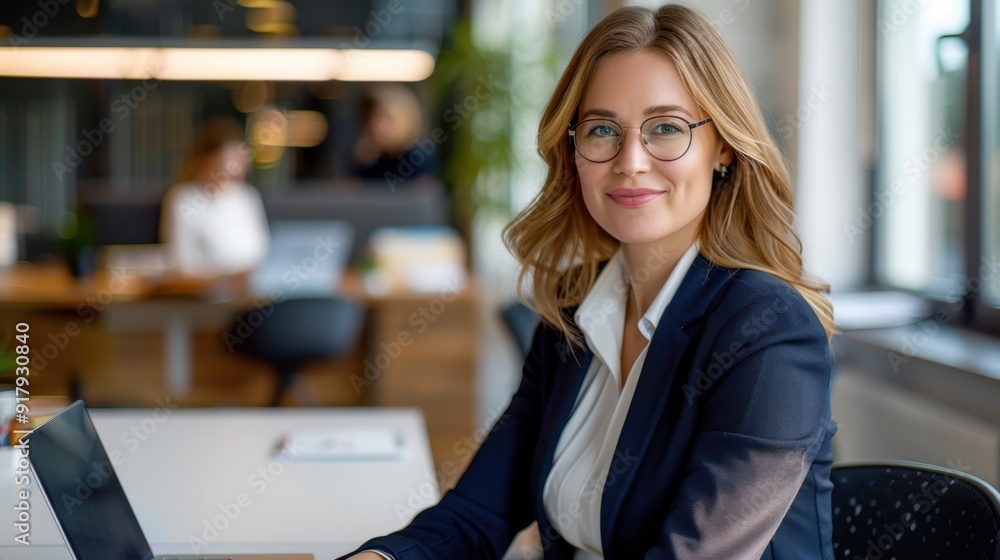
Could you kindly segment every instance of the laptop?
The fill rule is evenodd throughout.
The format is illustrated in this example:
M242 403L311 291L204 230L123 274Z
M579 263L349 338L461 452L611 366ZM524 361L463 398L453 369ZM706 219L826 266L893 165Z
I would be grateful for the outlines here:
M122 487L83 402L78 400L36 428L30 436L30 466L74 560L190 560L194 559L217 560L314 560L313 554L154 555Z
M283 299L291 299L330 296L337 292L349 260L353 241L353 228L349 222L341 220L274 220L269 223L270 237L270 247L267 257L250 275L249 284L252 295L256 297L272 297L279 292Z

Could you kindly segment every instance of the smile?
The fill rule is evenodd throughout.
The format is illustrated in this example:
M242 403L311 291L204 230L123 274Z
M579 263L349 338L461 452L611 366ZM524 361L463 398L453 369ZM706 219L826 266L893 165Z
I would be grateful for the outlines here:
M615 189L606 194L616 204L627 207L638 207L646 204L664 194L664 192L650 189Z

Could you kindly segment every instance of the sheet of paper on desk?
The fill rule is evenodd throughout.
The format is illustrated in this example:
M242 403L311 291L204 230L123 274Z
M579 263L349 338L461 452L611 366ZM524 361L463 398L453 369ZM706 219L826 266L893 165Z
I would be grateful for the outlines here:
M377 428L342 428L332 430L292 432L285 438L282 450L293 454L296 461L384 461L399 460L404 457L405 445L401 435L391 429Z

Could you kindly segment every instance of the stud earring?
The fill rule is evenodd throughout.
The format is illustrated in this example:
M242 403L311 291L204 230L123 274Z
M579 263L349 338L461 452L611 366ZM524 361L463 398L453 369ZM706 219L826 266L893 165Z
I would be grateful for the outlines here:
M725 166L724 165L720 171L721 178L725 179L728 170L729 169Z

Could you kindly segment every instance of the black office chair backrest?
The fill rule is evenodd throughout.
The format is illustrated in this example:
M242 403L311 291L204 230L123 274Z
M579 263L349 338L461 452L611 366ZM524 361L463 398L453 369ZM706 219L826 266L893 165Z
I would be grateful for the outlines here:
M834 557L838 559L897 560L923 559L972 560L1000 560L1000 493L984 481L960 471L923 464L900 462L834 464L831 476L834 487L832 500Z
M530 347L533 338L534 332L539 322L539 316L520 301L516 301L506 307L501 312L501 316L508 329L514 337L523 356L526 357Z
M337 355L351 348L358 337L363 319L363 308L359 303L334 297L283 300L272 307L256 308L245 312L237 318L229 332L238 338L241 343L234 345L237 352L281 365L294 367L309 361Z

